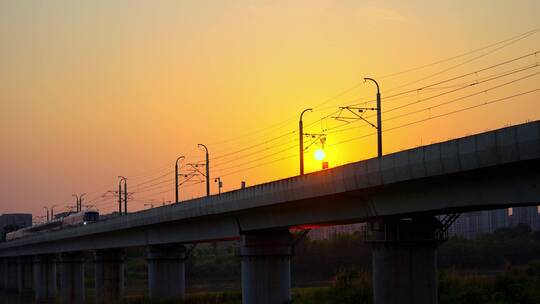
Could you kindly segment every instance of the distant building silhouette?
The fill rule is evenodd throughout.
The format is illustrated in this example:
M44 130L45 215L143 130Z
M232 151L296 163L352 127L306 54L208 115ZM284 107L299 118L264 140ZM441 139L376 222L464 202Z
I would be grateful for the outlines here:
M450 236L455 235L462 236L467 239L475 239L479 233L491 233L500 228L511 227L521 223L528 224L533 231L540 231L540 206L533 206L531 207L522 207L506 209L489 210L465 213L460 216L450 227L448 232ZM360 224L341 225L324 227L313 229L309 232L308 236L312 239L330 239L341 233L345 233L364 232L366 225L365 223L358 223Z
M20 228L18 229L33 225L32 224L32 214L18 213L15 213L11 214L4 214L0 215L0 229L3 230L5 226L12 225L17 226Z
M0 237L3 241L6 233L30 226L32 225L32 214L18 213L11 214L4 214L0 215Z
M489 210L476 212L464 213L457 219L449 229L449 235L458 235L468 239L475 239L479 233L488 233L493 232L499 228L511 227L521 223L528 224L532 230L540 230L540 218L539 209L536 205L531 207L522 207L506 209Z
M356 223L358 224L340 225L332 226L316 228L311 230L308 235L310 239L316 240L325 239L330 239L335 238L337 234L352 233L358 232L361 233L366 229L367 223Z
M534 232L540 230L540 220L539 207L534 206L532 207L513 208L509 217L509 222L511 226L514 226L521 223L525 223L529 225Z

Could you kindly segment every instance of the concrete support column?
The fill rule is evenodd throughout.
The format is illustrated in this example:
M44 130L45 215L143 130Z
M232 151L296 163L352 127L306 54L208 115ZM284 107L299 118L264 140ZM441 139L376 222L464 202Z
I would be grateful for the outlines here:
M186 257L186 248L182 245L162 246L153 246L147 247L148 281L149 298L152 300L163 300L183 298L185 294L185 266L184 262Z
M96 302L100 304L103 303L116 303L124 296L124 263L125 253L123 249L111 249L107 250L98 250L95 254L95 272Z
M440 239L438 232L440 228L440 223L436 218L430 217L403 220L391 219L370 223L368 238L372 246L373 282L374 304L438 304L437 277L437 249Z
M283 304L291 302L291 279L290 266L292 237L288 230L280 231L267 231L250 233L242 235L241 258L242 290L243 304Z
M33 291L33 283L34 279L33 274L33 262L32 257L28 256L22 256L18 258L18 293L29 293Z
M0 261L0 289L4 290L6 286L7 274L7 259L5 258L1 258Z
M62 304L73 304L84 303L85 299L84 260L84 253L80 252L74 252L72 253L62 253L60 256L60 274L61 294Z
M54 303L57 295L57 283L56 264L57 260L54 255L40 255L34 257L34 288L36 303Z
M5 280L5 289L10 292L18 292L18 282L19 278L18 277L19 273L18 268L18 263L17 258L13 257L10 257L6 259L5 268L6 273Z

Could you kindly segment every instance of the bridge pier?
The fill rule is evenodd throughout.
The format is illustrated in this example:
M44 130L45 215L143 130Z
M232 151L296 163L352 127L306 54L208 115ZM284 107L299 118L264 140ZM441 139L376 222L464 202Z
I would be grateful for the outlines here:
M84 260L84 253L80 252L73 252L71 253L64 253L60 254L60 274L61 294L62 304L73 304L84 303L85 299Z
M125 251L122 249L108 249L106 250L98 250L95 254L95 283L96 303L100 304L105 303L116 303L121 300L124 294L124 265Z
M18 282L18 293L31 293L33 290L33 283L34 279L33 274L33 264L32 257L28 256L23 256L18 258L18 276L17 274Z
M292 237L288 230L281 231L266 231L250 233L242 235L241 258L242 292L243 304L283 304L291 301L291 279L290 266Z
M2 290L6 288L7 274L7 259L5 258L1 258L0 261L0 287Z
M54 303L57 295L57 285L56 264L57 260L54 255L39 255L34 257L34 285L33 283L36 303Z
M183 298L185 294L185 265L186 251L185 246L181 245L161 246L153 246L147 247L148 279L149 300L159 300L159 301L177 298Z
M384 219L383 221L370 223L370 230L368 236L369 242L372 246L373 284L374 304L438 304L437 277L437 248L441 240L438 234L440 223L436 218L430 217L425 218L401 219Z
M17 258L10 257L5 259L5 274L4 278L5 282L4 284L5 286L5 290L9 292L17 292L18 290L18 267Z

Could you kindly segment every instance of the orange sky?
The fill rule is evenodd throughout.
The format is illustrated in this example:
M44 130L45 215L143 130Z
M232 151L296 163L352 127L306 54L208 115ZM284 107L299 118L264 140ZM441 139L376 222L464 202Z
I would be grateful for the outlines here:
M384 76L478 49L533 30L540 26L540 1L372 1L187 1L2 1L0 8L0 212L31 212L37 215L43 213L42 207L57 204L60 211L72 201L71 194L85 192L103 213L117 209L115 201L98 198L108 190L117 189L117 175L127 176L134 198L129 209L136 210L146 208L143 204L173 200L173 167L176 156L187 155L190 162L202 160L204 153L195 146L203 142L210 148L212 177L222 176L225 191L238 188L242 179L250 185L298 174L296 127L299 113L305 108L316 107L316 111L305 115L308 132L318 133L341 124L331 118L319 120L344 105L370 100L375 94L374 85L361 82L364 75L378 78L383 93L383 111L414 102L419 103L384 113L382 125L390 128L484 102L539 88L539 54L394 99L384 97L465 74L540 50L540 33L531 34L435 65L390 77ZM509 100L384 133L384 149L386 153L540 118L539 91ZM376 152L375 137L340 143L374 132L370 127L356 121L343 132L327 132L326 150L330 167L374 156ZM183 199L202 195L204 184L180 188ZM313 147L306 153L306 172L320 169L320 162L314 160ZM440 107L434 105L486 90L487 92ZM384 121L394 116L434 107L413 115ZM482 83L451 93L447 92L473 82ZM495 89L490 88L524 77L529 77ZM216 184L212 182L212 193L217 192Z

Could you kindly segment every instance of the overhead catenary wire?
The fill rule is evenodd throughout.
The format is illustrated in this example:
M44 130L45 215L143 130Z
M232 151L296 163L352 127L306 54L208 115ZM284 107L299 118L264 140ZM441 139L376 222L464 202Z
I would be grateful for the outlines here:
M421 109L406 113L394 116L386 119L385 121L393 120L407 116L430 110L459 101L475 96L481 95L491 91L523 80L531 78L540 74L540 72L536 72L531 74L530 74L492 87L470 94L453 99L434 105L429 106ZM333 133L332 131L329 132Z
M498 79L521 72L525 71L529 69L537 67L537 65L533 65L517 69L491 77L485 79L481 81L475 81L463 86L456 89L452 89L436 95L421 99L402 105L387 110L382 113L392 112L396 110L400 109L429 100L433 99L452 93L475 86L476 85L489 82ZM246 161L244 156L238 156L238 158L242 160L242 166L248 164L261 160L274 155L288 151L298 145L296 144L289 147L258 158L253 160ZM496 89L509 84L529 78L538 74L539 73L534 73L529 75L483 90L479 91L482 93ZM219 170L219 172L228 170L227 169L236 167L238 166L231 166L226 168ZM480 93L475 93L469 96L474 96ZM373 115L366 117L369 118L375 116ZM332 130L334 128L329 128L328 131Z
M471 97L486 93L493 90L524 80L537 76L540 72L535 72L503 83L485 89L481 89L480 91L450 100L437 105L428 106L428 107L412 112L413 114L435 108ZM438 95L416 100L400 106L389 109L383 112L383 114L404 108L410 106L425 102L426 101L442 96L444 94L438 94ZM410 112L405 114L398 115L391 118L386 118L385 121L386 121L407 116L412 114ZM337 131L335 130L347 125L349 124L345 124L333 128L329 128L327 132L334 133ZM340 130L336 130L339 132L351 129L358 128L359 126L348 128ZM365 118L370 118L374 117L374 115L370 115ZM528 70L528 68L517 71L518 72ZM506 74L503 76L507 76L511 74ZM497 79L495 78L491 78L490 80ZM449 94L453 92L448 91Z
M402 95L419 91L462 78L480 73L526 58L537 55L538 51L527 54L486 67L470 72L456 76L440 81L414 89L387 96L384 98L385 102ZM289 132L265 141L261 143L257 143L247 147L226 154L211 158L211 160L215 160L229 157L233 157L236 159L241 159L245 156L240 153L272 142L290 135L296 134L297 130L294 130ZM306 124L306 129L332 116L337 114L339 110L336 110L313 122ZM351 104L350 106L367 104L367 102L356 104ZM268 147L259 151L263 152L272 148ZM455 91L468 87L464 84L463 88L456 89ZM253 156L253 153L248 154ZM442 94L449 94L448 92ZM486 82L484 81L479 83ZM228 161L223 162L227 163Z
M508 62L512 62L514 61L531 55L536 53L538 52L534 52L514 59L506 61L493 66L499 66ZM242 164L242 166L259 161L269 156L269 155L265 155L264 157L261 157L250 161L246 163ZM441 81L437 82L437 83L422 87L421 89L432 87L435 85L440 85L441 83L445 83L446 81L441 82ZM270 154L270 156L278 154L288 150L289 149L283 149L279 151L271 154ZM476 72L473 72L461 75L461 77L462 77L476 73L478 73L478 71L474 71ZM234 167L235 168L239 166L234 166L232 167L225 168L221 170L219 172L228 170ZM269 148L266 148L255 152L269 151ZM461 78L459 77L454 77L450 80L455 80ZM249 154L249 156L258 154L253 152ZM490 67L482 69L482 71L486 70ZM169 183L169 181L163 181L163 183ZM293 134L295 132L289 132L289 134ZM240 156L236 155L237 158L240 158ZM228 162L224 162L226 163L230 162L230 159Z
M540 51L534 51L521 56L520 56L479 69L442 80L428 85L420 86L420 87L384 96L384 100L387 101L391 100L394 98L405 94L414 93L443 84L463 78L469 76L476 75L495 68L527 58L536 56ZM376 100L369 100L359 103L351 104L354 105L362 105L370 103ZM348 102L350 106L350 103L355 101Z
M520 96L531 93L536 92L540 90L540 89L535 89L505 97L467 107L452 111L446 113L407 123L394 127L386 129L384 132L388 132L430 120L446 116L465 111L498 102L504 101ZM268 161L262 164L255 165L248 168L243 168L238 170L225 173L221 176L227 176L238 173L242 172L273 163L291 158L296 156L296 154L292 154L275 160ZM328 146L334 146L361 139L369 137L375 135L375 132L372 133L338 142ZM172 192L172 189L167 189L167 190L152 194L153 195L158 195Z
M250 164L264 159L284 152L289 151L293 148L297 147L298 145L298 143L294 143L296 144L289 146L286 148L270 154L259 157L259 158L248 161L244 161L243 160L242 165ZM231 167L224 168L219 171L220 172L228 170L228 169L238 167L236 166L229 166Z
M168 181L161 180L167 178L167 174L162 174L157 177L153 177L149 180L146 179L151 171L152 173L149 175L154 175L161 172L166 169L167 164L160 167L146 172L143 176L143 174L134 176L133 179L145 179L138 183L133 186L137 189L145 189L145 187L149 187L149 184L153 182L161 182L165 183ZM482 57L490 54L509 45L507 42L514 43L531 35L539 31L539 28L514 37L516 39L507 39L503 41L493 44L493 46L498 45L504 44L503 46L490 51L487 53L481 55ZM221 155L217 155L214 159L226 159L227 157L231 157L234 159L227 161L223 162L223 164L229 163L241 160L241 155L240 157L237 150L231 152L227 153L226 152L227 156ZM250 147L254 146L259 147L263 145L268 145L276 142L281 139L285 139L292 134L295 134L298 130L294 130L281 135L280 137L274 141L265 140L264 142L258 145L256 144L250 146ZM359 87L362 83L355 85L331 98L329 98L330 101L334 100L346 94ZM435 86L433 83L432 85L423 87L413 90L408 90L412 92L410 93L428 89ZM258 149L259 153L270 151L274 146L270 148ZM322 121L324 119L320 119L311 123L314 125ZM253 151L248 153L250 156L254 156L258 154ZM391 95L385 96L385 100L390 100ZM285 121L274 125L286 125ZM325 105L323 104L327 102L326 100L317 106ZM255 134L259 134L258 131L249 132ZM99 200L101 196L97 196L94 200ZM538 52L534 52L533 55L536 56ZM265 129L272 129L272 127L268 128L264 128L261 132ZM443 70L443 71L438 74L440 74L447 72ZM468 74L471 75L476 72L472 72ZM281 144L283 147L287 142ZM214 165L220 165L222 164L216 163ZM460 65L467 64L465 63L460 63ZM402 91L401 94L406 95ZM480 58L478 56L474 58ZM239 140L242 137L238 137ZM226 140L221 142L227 142ZM170 170L168 173L171 174ZM504 63L500 63L499 65ZM89 200L90 202L93 200Z
M135 175L130 175L130 180L135 180L144 179L154 175L161 174L166 170L170 170L170 163L166 163L168 164L163 164L162 166L152 169L147 170L142 173ZM186 156L190 155L194 150L195 152L196 148L193 148L193 149L186 153Z
M427 64L397 72L392 73L384 75L379 75L375 77L379 79L383 79L393 77L407 73L415 71L446 62L466 56L479 52L510 41L514 40L523 36L531 35L536 33L540 31L540 27L528 31L520 34L485 46L469 51L447 58L440 60Z
M387 101L394 97L405 94L422 90L468 76L476 74L519 60L532 56L534 56L539 52L538 51L527 54L501 62L491 66L480 69L464 74L440 81L436 82L432 84L420 87L413 90L409 90L388 96L385 96L385 101ZM210 158L211 161L231 157L240 158L239 153L258 147L262 145L267 145L278 140L294 134L298 131L296 129L264 141L253 144L247 147L229 152L222 155L214 156ZM306 128L318 123L323 120L328 118L337 113L337 110L331 113L318 120L306 125ZM516 37L523 39L537 32L540 28L525 33ZM343 91L336 95L342 95L359 86L356 85L344 91ZM319 106L327 102L326 101L318 105ZM267 149L263 149L265 152Z
M385 129L383 132L387 132L399 129L413 125L423 122L447 116L458 113L488 105L496 103L513 99L513 98L529 94L540 91L540 88L536 88L528 91L523 92L489 101L484 102L471 106L466 107L441 114L432 116L426 118L403 124L398 126ZM329 145L329 146L333 146L356 140L362 139L368 137L373 136L377 133L374 132L372 133L345 140Z
M486 102L481 103L471 106L452 111L407 123L394 127L388 128L383 130L383 133L392 131L396 130L431 120L451 115L462 112L496 103L510 100L517 97L536 92L540 91L540 88L535 89L500 98ZM268 161L262 164L240 169L222 174L222 176L227 176L243 172L274 163L292 158L297 156L297 154L292 154L287 156L278 158L278 159ZM348 139L328 145L330 147L339 145L350 142L355 141L377 135L376 131L365 135L364 135Z
M437 95L433 95L426 98L418 99L412 104L421 102L445 95L471 87L475 86L479 84L502 78L506 76L521 72L529 69L538 67L539 66L538 62L530 65L524 66L514 69L493 75L490 75L480 79L461 84L459 88L441 93ZM385 103L394 100L398 94L396 94L389 97L384 97ZM361 103L354 103L343 106L358 106L365 105L366 101ZM324 117L324 118L328 118L338 112L336 111ZM388 109L382 112L384 114L388 112ZM371 115L365 118L370 118L376 115ZM462 77L454 77L453 80L457 79ZM407 96L405 95L401 95L400 97ZM485 67L483 71L487 70ZM469 73L466 75L470 75L472 73ZM465 76L466 74L461 75L461 76ZM412 90L407 93L413 92ZM441 81L437 84L442 83ZM390 111L395 111L391 109Z
M487 54L482 55L464 63L461 63L457 66L449 68L452 69L493 53L503 48L537 33L540 31L540 27L533 29L511 37L496 42L479 48L446 58L428 64L385 75L379 75L374 78L383 79L405 74L432 66L447 62L466 56L503 44L504 46L491 51ZM359 87L363 82L363 81L356 84L332 97L327 99L313 108L317 108ZM436 73L441 74L449 70L447 69ZM410 84L416 83L422 80L416 80ZM397 87L389 89L392 90L399 89ZM437 75L432 75L431 77Z
M516 61L529 57L538 55L538 51L536 51L531 53L498 63L494 65L477 70L428 85L411 90L409 90L395 94L385 96L385 100L401 95L422 90L461 78L479 73ZM276 140L296 133L297 129L284 134L244 148L221 155L212 157L210 160L215 160L236 154L240 151L251 149L261 145L270 143ZM467 63L479 58L486 56L496 51L501 49L540 31L540 28L515 36L516 41L511 41L503 46L489 52L489 54L483 54L472 59L466 62ZM360 86L361 82L339 93L333 97L328 99L313 108L316 109L328 102L335 99ZM436 73L422 79L421 80L429 79L434 76L439 75L456 67L464 65L466 63L460 63L460 64ZM324 119L336 114L336 110L322 118ZM397 89L408 85L402 85L397 87L391 88L386 92ZM502 42L507 42L513 39L507 39ZM313 124L320 122L320 120L317 121L310 124ZM415 81L408 84L416 83L420 81ZM499 43L493 44L498 46ZM364 104L372 101L362 103ZM310 126L309 123L306 128Z
M163 165L161 167L146 171L146 173L151 172L147 177L163 172L164 170L168 170L168 172L144 181L134 185L129 188L136 190L143 186L151 182L154 182L167 177L168 175L172 174L173 171L169 169L169 165ZM110 188L106 185L101 188L105 189L103 190L93 197L89 202L90 203L98 202L103 198L104 194L106 194L111 190L106 190ZM196 149L193 149L185 155L189 155ZM142 176L140 173L139 177L142 178Z
M163 194L167 193L171 193L175 190L171 188L169 188L167 189L162 191L150 193L145 193L144 195L148 197ZM183 187L185 188L192 187L192 186L200 184L205 182L203 181L199 181L185 186ZM136 193L135 194L136 196Z
M429 79L459 67L476 60L484 57L502 49L524 39L532 35L537 33L540 29L537 29L522 36L499 47L495 49L478 56L472 58L464 62L454 65L450 67L429 75L408 83L395 87L386 91L389 92L396 90L421 81Z

